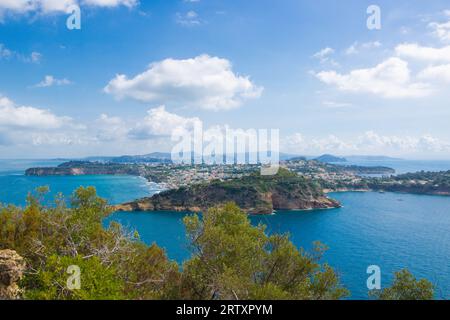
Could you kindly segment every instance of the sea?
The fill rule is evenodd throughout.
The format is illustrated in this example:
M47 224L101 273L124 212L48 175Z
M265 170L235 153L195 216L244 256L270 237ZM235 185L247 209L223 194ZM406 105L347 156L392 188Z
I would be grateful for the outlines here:
M337 271L343 284L351 293L350 299L368 299L367 272L369 266L378 266L381 271L382 287L388 286L392 280L393 273L404 268L411 270L417 278L426 278L436 286L436 299L450 299L450 197L421 195L367 192L330 193L330 196L342 202L343 208L313 211L280 211L268 216L249 216L254 224L265 223L269 232L288 233L295 245L311 251L314 241L321 241L329 248L322 259ZM69 199L74 190L81 186L95 186L98 194L113 204L129 201L161 191L158 185L150 183L139 177L118 176L30 177L24 175L25 168L37 166L53 166L63 162L58 160L0 160L0 203L24 206L28 194L40 186L49 186L50 192L44 200L50 202L59 192ZM113 214L104 221L106 227L111 221L121 222L127 228L138 231L141 239L148 244L156 243L167 251L169 258L181 262L190 257L182 220L187 213L169 212L119 212ZM397 173L421 171L437 171L450 170L450 161L425 161L388 160L384 161L366 161L350 163L360 165L388 166L396 169Z

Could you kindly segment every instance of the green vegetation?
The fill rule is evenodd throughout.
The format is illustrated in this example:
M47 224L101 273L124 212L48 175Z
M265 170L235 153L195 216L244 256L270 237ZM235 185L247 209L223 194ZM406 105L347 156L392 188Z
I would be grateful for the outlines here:
M394 280L392 286L377 292L372 295L381 300L432 300L434 297L434 288L432 284L428 280L424 279L418 280L407 270L402 270L394 274Z
M94 188L80 188L74 194L69 208L60 196L52 207L43 207L40 200L45 192L45 187L34 196L29 196L27 207L21 208L12 206L0 207L0 249L13 249L26 260L26 273L20 284L25 299L230 299L340 299L350 294L342 286L337 275L331 267L320 262L325 248L318 242L314 250L309 253L295 247L286 235L267 235L263 225L252 226L246 214L234 204L230 203L209 209L201 218L197 215L187 216L184 221L192 255L181 267L168 259L164 251L155 244L148 246L141 242L137 233L128 232L115 222L105 229L102 224L103 219L110 214L110 208L105 201L97 196ZM382 292L379 298L432 298L432 289L423 279L416 285L415 280L401 274L394 283L393 287ZM67 268L73 265L79 266L81 273L81 289L69 290L67 283L69 276ZM290 179L290 175L282 173L282 179Z
M71 208L68 208L62 199L58 197L54 207L43 207L38 200L42 194L42 189L36 197L29 196L28 205L23 209L11 206L0 208L0 249L13 249L26 259L27 267L26 275L21 284L25 291L25 298L32 299L147 299L170 298L171 290L168 286L177 284L180 275L177 265L167 259L164 251L155 245L147 246L138 241L135 235L129 235L118 223L112 223L106 230L102 225L103 219L111 212L105 200L97 198L95 188L80 188L75 193L71 202ZM82 275L82 290L67 290L66 281L70 275L66 273L68 265L79 265Z
M333 270L329 266L318 264L324 248L318 243L312 255L297 249L289 240L287 236L276 235L270 236L266 235L264 226L253 227L245 214L233 204L228 204L223 207L211 209L204 215L202 220L196 215L185 218L185 223L194 254L192 258L183 265L183 286L189 299L208 299L212 298L225 299L338 299L346 296L348 292L339 284L339 279Z
M164 211L170 210L181 211L205 211L209 208L231 201L235 203L245 212L255 214L270 214L275 210L322 209L339 207L340 205L337 201L327 198L324 194L320 184L281 167L275 176L261 176L259 171L240 178L223 181L217 180L207 183L193 185L163 192L152 197L142 199L126 204L117 206L117 210L130 211L136 211L140 210L151 211L155 210Z

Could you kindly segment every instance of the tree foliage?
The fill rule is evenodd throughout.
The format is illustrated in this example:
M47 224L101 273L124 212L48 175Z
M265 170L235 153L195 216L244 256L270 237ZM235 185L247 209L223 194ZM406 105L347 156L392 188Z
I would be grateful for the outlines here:
M393 282L391 287L379 291L374 294L375 297L381 300L432 300L434 297L434 287L432 283L425 279L417 280L412 273L405 269L395 273Z
M138 235L113 222L106 229L102 222L112 212L106 201L98 197L94 188L81 188L75 191L68 207L60 195L52 206L43 206L42 201L48 189L40 188L35 195L29 195L26 208L12 206L0 207L0 249L13 249L26 260L27 270L21 284L26 299L244 299L339 299L348 295L348 291L340 284L339 277L331 267L320 261L326 247L318 242L310 253L294 246L287 235L268 235L264 225L253 226L245 213L232 203L210 209L201 216L195 215L187 216L184 220L192 256L181 266L167 258L165 251L155 244L149 246L141 242ZM432 299L433 287L425 280L417 281L407 270L397 273L393 286L378 293L379 299ZM81 273L81 289L71 290L67 287L68 266L79 266Z
M194 255L183 267L182 283L183 293L188 299L336 299L344 297L348 292L339 284L339 279L333 270L327 265L320 265L319 261L323 251L323 246L317 244L315 252L310 254L298 250L285 235L278 235L268 236L265 231L265 227L261 225L255 227L251 225L247 215L235 205L230 203L224 206L211 209L203 215L203 220L197 215L185 217L185 223Z
M40 299L115 299L147 299L170 298L172 284L176 285L179 274L178 266L167 259L164 251L155 245L147 246L137 240L135 236L126 231L118 223L113 223L107 228L103 228L103 219L111 213L106 201L96 196L95 188L81 188L75 191L69 208L61 199L57 199L54 206L42 207L39 200L42 191L36 196L29 196L27 206L23 209L11 206L0 208L0 249L13 249L26 259L27 267L26 275L22 282L25 292L25 298ZM70 276L65 272L69 265L78 265L82 272L82 290L72 291L66 289L65 280Z

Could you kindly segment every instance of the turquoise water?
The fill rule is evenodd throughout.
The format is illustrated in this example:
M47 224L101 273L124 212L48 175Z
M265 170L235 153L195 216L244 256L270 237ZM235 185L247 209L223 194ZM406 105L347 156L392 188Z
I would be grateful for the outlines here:
M155 185L150 184L144 179L139 177L129 176L66 176L32 177L24 176L25 169L34 166L51 166L58 165L61 161L53 160L0 160L0 203L9 204L13 204L21 206L25 205L27 193L34 191L37 187L44 186L48 186L51 190L44 200L50 203L55 197L60 192L69 199L74 190L81 186L94 186L100 196L106 199L112 204L117 204L129 201L155 193L159 188Z
M256 224L261 222L267 225L269 232L290 233L293 243L310 250L314 241L319 240L330 247L323 259L336 269L340 275L343 283L352 293L352 299L367 299L367 290L366 283L367 277L366 270L369 265L379 265L382 272L382 285L391 283L393 272L408 267L417 277L425 277L437 285L437 298L450 298L450 197L424 196L387 193L341 193L330 195L344 203L344 208L323 211L282 212L269 216L252 216L251 220ZM142 240L149 244L155 242L167 250L169 257L180 262L189 257L182 220L184 213L162 212L152 213L116 213L109 219L120 222L130 228L138 230Z
M0 176L11 175L23 175L25 170L31 167L47 167L56 166L63 162L59 160L44 160L16 159L12 160L4 159L0 159Z
M396 170L396 174L408 173L422 171L445 171L450 170L450 161L442 160L436 160L432 161L426 160L362 160L354 161L350 160L350 161L342 163L336 163L342 165L348 165L371 166L384 166L392 168Z
M366 278L366 266L375 265L381 266L383 285L387 285L391 280L392 273L403 268L408 268L419 277L425 277L435 283L438 289L437 298L450 298L450 197L426 196L388 193L339 193L330 195L343 203L343 208L321 211L291 212L280 212L271 216L251 216L252 221L256 224L261 222L267 225L269 232L289 232L295 245L310 249L313 241L319 240L330 247L324 259L340 273L344 285L352 291L352 298L367 299ZM157 186L150 185L143 179L137 177L121 176L32 177L23 176L24 169L33 166L50 166L58 164L57 160L41 160L37 161L25 160L0 160L0 202L24 205L27 193L39 186L48 185L51 190L49 200L59 192L69 196L78 186L96 186L99 195L114 203L121 203L158 192ZM166 249L170 258L180 262L189 257L182 220L184 213L154 212L152 213L114 213L105 223L115 220L140 233L142 240L149 244L154 242ZM395 166L403 172L409 168L429 170L429 168L450 169L445 163L431 162L422 167L417 162L400 164ZM385 161L380 165L388 165Z

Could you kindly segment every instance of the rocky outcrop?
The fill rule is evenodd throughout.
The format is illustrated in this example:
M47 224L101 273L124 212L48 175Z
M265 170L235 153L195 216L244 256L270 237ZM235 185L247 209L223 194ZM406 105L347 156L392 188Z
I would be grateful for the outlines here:
M22 278L25 268L25 263L22 257L12 250L0 250L0 300L7 300L20 299L21 295L21 291L17 284L18 281Z
M301 210L335 208L340 207L340 203L324 195L319 185L295 174L282 170L277 176L265 177L255 174L250 176L223 182L217 181L208 184L194 185L160 193L150 198L145 198L120 205L114 207L115 211L176 211L199 212L215 206L230 202L236 203L241 209L250 214L270 214L277 210Z

